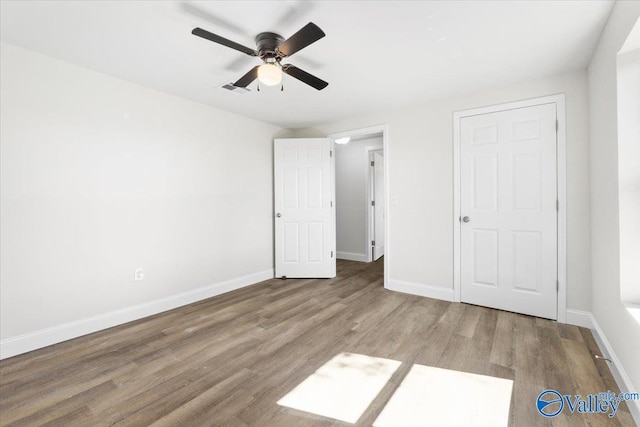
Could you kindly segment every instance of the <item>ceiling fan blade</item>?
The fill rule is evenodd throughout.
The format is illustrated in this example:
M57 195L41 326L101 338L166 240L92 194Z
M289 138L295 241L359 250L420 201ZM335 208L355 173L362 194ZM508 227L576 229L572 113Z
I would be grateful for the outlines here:
M308 14L310 10L314 7L312 3L308 1L302 0L297 0L293 5L289 6L285 12L275 24L272 28L279 28L297 20L302 19L303 15Z
M256 61L249 56L239 55L225 67L226 70L231 71L235 73L238 73L250 66Z
M245 88L255 80L258 76L258 70L259 66L256 66L253 68L237 81L233 85L237 87L241 87Z
M184 2L179 4L182 11L196 18L201 21L206 21L218 28L222 28L235 34L240 34L244 36L251 37L251 36L247 31L231 22L224 19L208 11L205 6L203 6L189 2Z
M323 66L324 65L308 57L303 54L297 54L295 60L298 63L302 63L300 64L306 67L304 68L309 68L313 70L317 70L322 68Z
M298 68L290 64L282 65L283 72L313 87L318 90L321 90L328 86L328 83Z
M278 51L285 56L290 56L325 36L325 33L316 25L310 22L301 29L278 46Z
M197 27L192 30L192 34L231 48L239 51L251 56L257 56L258 54L256 51L220 36L207 31L203 29Z

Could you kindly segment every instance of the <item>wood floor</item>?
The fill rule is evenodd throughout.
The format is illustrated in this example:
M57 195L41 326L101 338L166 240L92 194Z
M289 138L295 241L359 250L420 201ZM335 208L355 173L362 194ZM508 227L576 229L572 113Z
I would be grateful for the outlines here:
M384 290L382 282L382 262L368 264L339 260L336 280L271 280L178 309L36 351L0 362L0 425L58 425L257 426L324 426L348 424L278 406L276 402L340 351L399 360L403 363L356 424L370 426L414 363L514 380L510 418L510 426L629 426L634 424L624 403L614 419L592 414L561 415L551 420L543 419L534 408L537 394L551 387L564 393L584 395L608 390L619 391L605 362L592 356L600 353L589 330L550 321L469 305L435 300Z

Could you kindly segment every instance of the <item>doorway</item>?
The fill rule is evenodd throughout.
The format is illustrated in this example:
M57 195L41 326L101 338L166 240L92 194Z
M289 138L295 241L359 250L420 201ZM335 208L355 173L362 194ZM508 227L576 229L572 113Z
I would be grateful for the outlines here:
M341 132L328 135L335 143L336 187L336 253L338 259L365 262L377 261L384 264L386 283L389 248L388 240L388 172L388 151L387 147L388 131L386 125L370 127Z
M566 229L564 213L565 164L564 127L564 96L559 95L456 113L454 117L454 190L455 195L454 258L454 288L456 300L505 310L563 321L566 309L565 264L565 241Z

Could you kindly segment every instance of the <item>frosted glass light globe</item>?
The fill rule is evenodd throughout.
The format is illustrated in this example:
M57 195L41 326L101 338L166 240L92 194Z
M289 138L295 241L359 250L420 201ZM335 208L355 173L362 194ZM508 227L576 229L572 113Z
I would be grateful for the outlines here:
M269 63L265 63L258 67L258 77L259 81L268 86L273 86L279 84L282 80L282 70L277 66L273 64Z

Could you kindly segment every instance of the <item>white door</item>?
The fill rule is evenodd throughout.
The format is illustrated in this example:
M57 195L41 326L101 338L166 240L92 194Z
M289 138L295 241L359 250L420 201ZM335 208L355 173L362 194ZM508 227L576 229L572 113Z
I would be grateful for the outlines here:
M460 122L461 148L461 223L461 301L551 319L557 318L557 224L556 147L556 103L472 116L462 118Z
M381 151L373 151L373 192L374 196L373 217L374 233L373 246L373 260L375 261L384 255L385 236L384 221L384 158Z
M318 138L316 139L275 139L274 144L274 198L275 220L275 276L291 278L330 278L336 276L335 250L335 215L333 204L335 189L332 144L329 139Z

